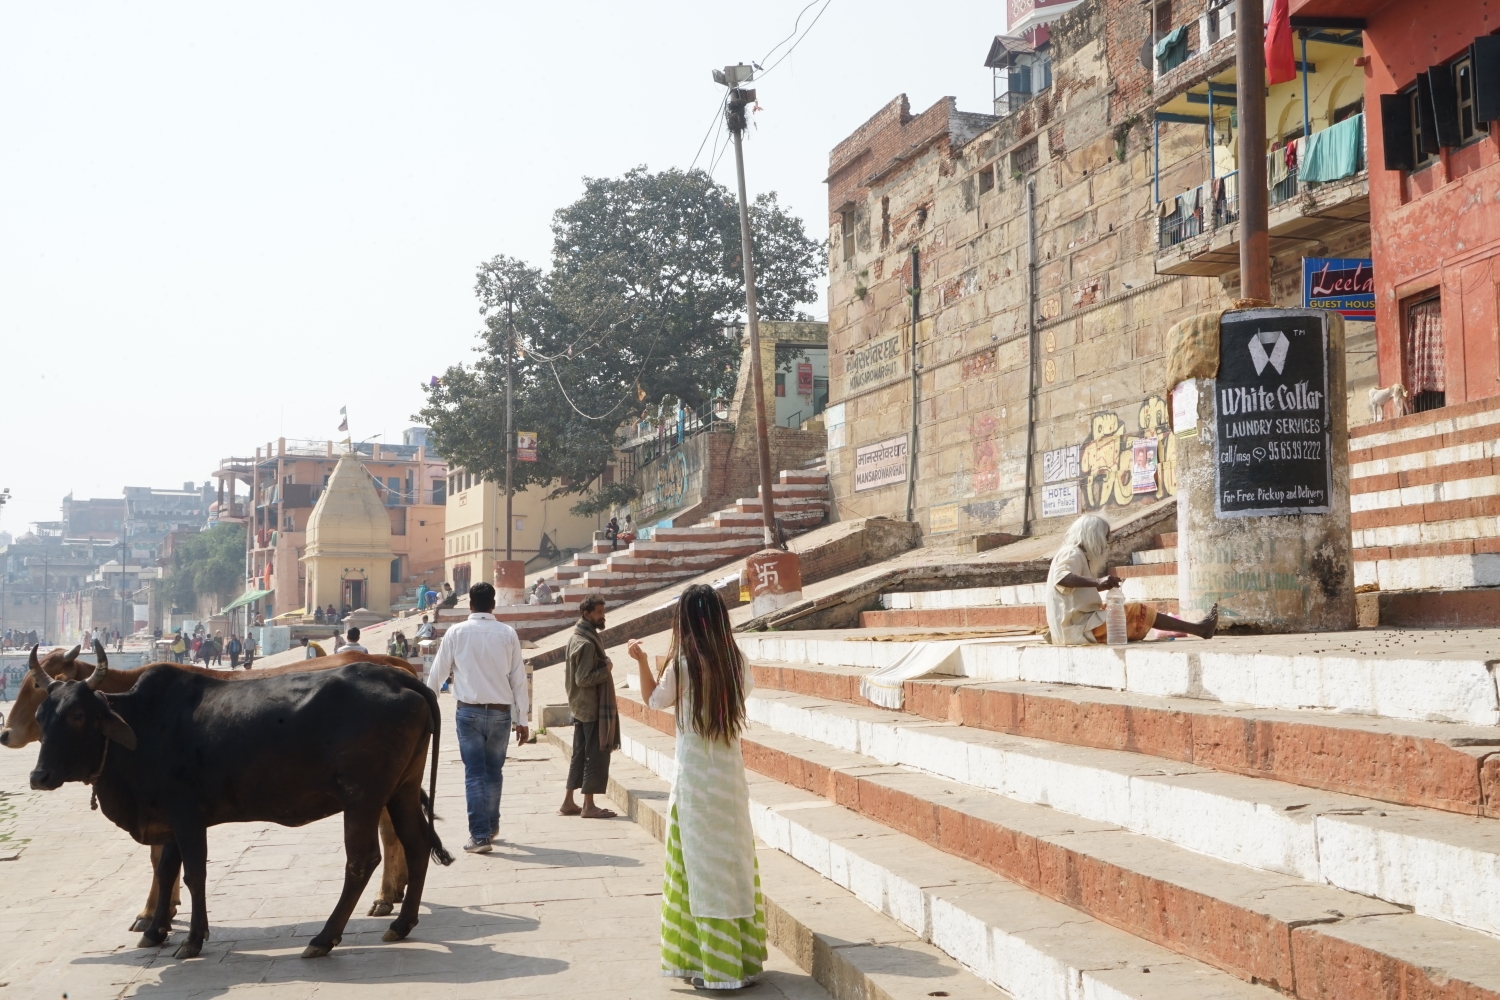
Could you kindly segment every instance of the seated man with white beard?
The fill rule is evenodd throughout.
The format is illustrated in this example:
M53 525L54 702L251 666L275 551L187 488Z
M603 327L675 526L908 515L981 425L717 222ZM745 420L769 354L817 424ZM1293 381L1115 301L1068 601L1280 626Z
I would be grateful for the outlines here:
M1087 514L1080 517L1067 531L1051 564L1046 589L1046 610L1051 644L1059 645L1079 645L1104 642L1107 634L1104 605L1099 593L1121 587L1122 579L1105 571L1110 528L1108 522L1098 515ZM1218 617L1217 603L1202 622L1191 623L1159 613L1150 604L1131 602L1126 604L1127 640L1143 640L1152 628L1182 632L1207 639L1215 634Z

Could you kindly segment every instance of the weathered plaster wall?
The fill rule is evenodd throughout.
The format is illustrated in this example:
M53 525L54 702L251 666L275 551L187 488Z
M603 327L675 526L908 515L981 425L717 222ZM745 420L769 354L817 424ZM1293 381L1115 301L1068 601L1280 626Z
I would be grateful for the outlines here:
M997 530L1018 531L1029 518L1025 494L1027 462L1031 464L1030 526L1036 534L1061 529L1077 510L1097 510L1172 496L1176 493L1174 444L1166 430L1164 335L1173 323L1196 312L1226 308L1239 291L1237 273L1221 278L1156 275L1157 211L1152 188L1152 75L1141 54L1150 25L1146 10L1126 0L1091 0L1053 25L1053 86L1004 119L961 114L950 97L913 116L904 96L890 102L830 154L830 244L829 344L830 404L843 404L843 428L829 440L829 473L841 516L905 516L907 482L855 491L858 449L908 435L912 412L911 248L919 250L921 297L916 329L917 419L915 514L926 534L961 538ZM1035 185L1036 354L1034 366L1028 335L1026 184ZM1274 297L1279 304L1300 305L1300 260L1289 256L1273 263ZM1185 154L1195 147L1206 172L1203 128L1184 127L1166 138ZM1156 454L1156 473L1133 477L1138 441ZM1359 238L1334 250L1315 243L1302 252L1364 256ZM843 212L854 212L852 259L844 259ZM1035 369L1035 430L1028 434L1028 390ZM1174 13L1174 24L1199 13L1185 8ZM980 180L992 169L992 189Z
M1500 345L1497 340L1500 274L1495 270L1500 241L1500 130L1458 149L1445 149L1434 164L1413 173L1383 170L1383 130L1378 111L1379 97L1411 86L1417 73L1461 55L1475 37L1500 28L1490 4L1398 0L1369 16L1364 48L1371 58L1365 69L1366 107L1378 112L1367 116L1373 253L1375 268L1380 377L1383 385L1404 379L1400 343L1405 303L1438 292L1442 301L1449 404L1495 395L1500 389Z

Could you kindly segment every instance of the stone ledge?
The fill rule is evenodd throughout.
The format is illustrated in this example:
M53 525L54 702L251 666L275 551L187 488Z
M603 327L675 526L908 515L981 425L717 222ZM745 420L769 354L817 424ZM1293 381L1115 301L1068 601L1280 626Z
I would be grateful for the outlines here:
M927 1000L935 986L957 1000L1009 1000L948 956L862 903L850 893L773 848L757 847L769 942L822 985L834 1000ZM621 754L612 759L607 795L632 820L662 843L666 838L670 785ZM544 739L566 752L571 752L571 729L547 730Z

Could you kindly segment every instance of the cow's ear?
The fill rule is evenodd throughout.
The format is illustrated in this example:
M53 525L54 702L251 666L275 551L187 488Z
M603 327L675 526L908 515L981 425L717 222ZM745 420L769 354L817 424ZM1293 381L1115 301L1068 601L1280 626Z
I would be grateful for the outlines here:
M137 745L136 736L128 723L116 713L111 711L104 721L103 730L107 738L131 750L135 750Z

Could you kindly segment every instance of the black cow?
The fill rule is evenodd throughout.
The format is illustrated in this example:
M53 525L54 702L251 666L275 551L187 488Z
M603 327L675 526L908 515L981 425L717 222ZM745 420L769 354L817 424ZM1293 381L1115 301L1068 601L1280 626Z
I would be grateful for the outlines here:
M104 649L96 642L97 669L87 681L58 681L34 669L49 695L37 711L43 741L30 787L50 791L71 780L91 783L103 814L142 844L163 845L157 871L159 906L139 945L160 946L170 930L170 886L181 868L194 905L189 934L175 954L180 959L197 956L208 933L205 890L208 827L229 822L266 821L297 827L343 811L346 856L345 889L324 927L303 952L305 958L325 955L340 942L343 930L380 856L377 831L382 810L387 808L409 865L409 886L400 912L383 939L402 940L416 924L429 855L443 865L452 863L433 826L431 795L435 795L440 711L435 694L412 675L386 665L360 662L331 670L226 681L164 665L148 668L128 693L106 696L96 690L108 672ZM432 753L429 796L420 789L429 739Z

